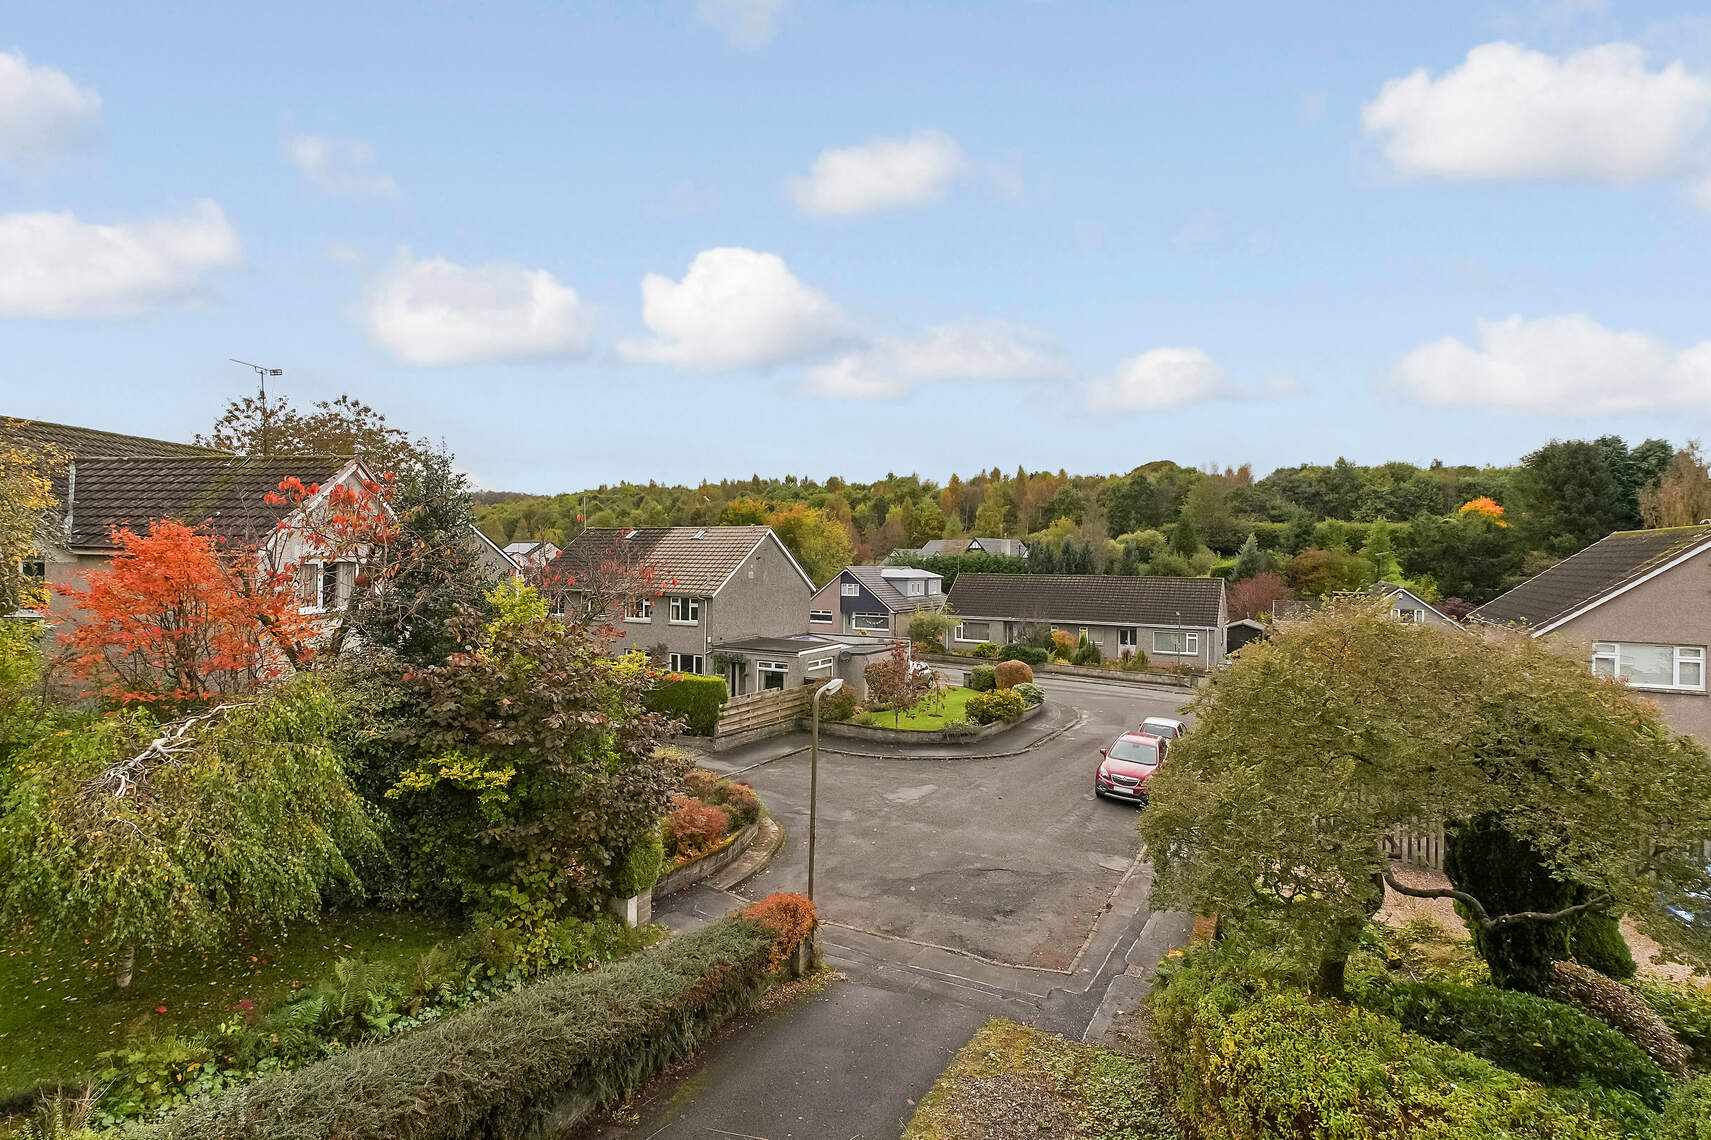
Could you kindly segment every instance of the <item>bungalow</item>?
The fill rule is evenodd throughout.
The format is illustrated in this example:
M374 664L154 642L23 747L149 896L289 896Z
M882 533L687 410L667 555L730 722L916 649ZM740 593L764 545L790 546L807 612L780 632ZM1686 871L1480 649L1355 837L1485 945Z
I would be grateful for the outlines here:
M1210 669L1221 664L1226 643L1227 607L1224 581L1219 578L1132 577L1104 575L1041 575L966 573L957 576L947 599L960 622L948 635L951 649L965 651L982 642L1006 643L1042 626L1064 630L1099 647L1104 656L1115 657L1141 649L1153 661Z
M1025 558L1028 553L1027 546L1021 539L964 537L949 539L932 539L923 544L919 551L922 556L953 555L968 553L986 553Z
M1615 677L1655 702L1673 730L1711 742L1711 700L1707 694L1706 655L1711 642L1711 524L1613 533L1472 611L1470 619L1520 628L1533 637L1558 636L1565 651L1585 660L1594 672Z
M812 633L831 636L879 637L907 639L909 619L920 609L943 609L946 601L941 575L912 567L884 566L849 566L815 592L810 601L808 630Z

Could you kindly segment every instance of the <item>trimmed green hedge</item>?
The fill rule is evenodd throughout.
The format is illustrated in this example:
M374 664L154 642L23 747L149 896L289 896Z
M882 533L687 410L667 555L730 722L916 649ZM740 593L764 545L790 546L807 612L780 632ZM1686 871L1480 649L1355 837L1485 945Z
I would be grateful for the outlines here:
M684 720L688 732L695 735L712 736L721 710L728 697L727 685L722 677L686 674L674 674L643 696L643 705L650 710Z
M262 1080L187 1107L131 1134L141 1140L275 1140L282 1137L337 1137L342 1140L520 1140L547 1126L555 1110L566 1103L586 1107L614 1102L683 1057L732 1017L751 1008L766 989L783 940L801 937L751 918L731 917L671 940L660 948L590 972L559 975L403 1036L341 1054L298 1071Z
M1341 1140L1464 1140L1475 1137L1506 1137L1510 1140L1588 1140L1611 1135L1605 1122L1567 1112L1545 1088L1482 1059L1402 1030L1395 1020L1350 1005L1314 999L1298 989L1251 985L1194 966L1195 957L1217 951L1197 951L1184 965L1167 965L1152 989L1155 1039L1182 1117L1206 1137L1281 1138L1337 1137Z
M1380 981L1352 986L1351 996L1364 1007L1399 1021L1404 1029L1471 1053L1544 1084L1570 1088L1586 1082L1607 1089L1623 1089L1636 1094L1655 1110L1662 1108L1671 1087L1666 1072L1627 1037L1581 1010L1550 999L1490 986Z
M993 665L977 665L972 668L969 674L968 688L978 693L990 692L997 687L996 670Z
M999 660L1020 660L1032 666L1040 666L1050 663L1050 652L1043 648L1013 642L1001 648L997 655Z

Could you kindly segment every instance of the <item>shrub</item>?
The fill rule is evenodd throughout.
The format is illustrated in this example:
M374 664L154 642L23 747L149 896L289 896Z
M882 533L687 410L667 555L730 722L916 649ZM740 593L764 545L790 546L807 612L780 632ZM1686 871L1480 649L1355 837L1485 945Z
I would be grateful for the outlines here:
M858 703L854 687L846 684L835 693L820 700L821 719L831 721L846 721L855 715Z
M1052 656L1061 660L1068 660L1078 646L1077 638L1066 630L1053 630L1050 636L1051 642L1050 651Z
M684 783L685 794L692 799L724 809L729 817L731 829L739 829L756 822L761 814L760 801L749 784L734 782L705 769L695 768L686 775Z
M967 718L977 724L988 724L1001 720L1013 720L1020 716L1024 708L1024 698L1012 689L996 689L988 692L978 692L969 698L965 706Z
M979 694L991 691L997 688L996 667L988 665L979 665L972 668L969 675L968 687Z
M1711 1076L1704 1076L1679 1086L1667 1104L1654 1131L1655 1140L1711 1140Z
M1574 918L1570 935L1570 952L1576 962L1617 981L1626 981L1636 977L1637 965L1621 932L1618 916L1602 911L1588 911Z
M1145 653L1137 649L1132 651L1125 652L1120 659L1120 668L1126 671L1136 672L1146 670L1148 663L1148 659Z
M1689 1051L1637 993L1604 974L1578 963L1560 961L1553 964L1545 986L1545 996L1579 1008L1617 1031L1638 1046L1655 1062L1679 1078L1687 1076Z
M1441 983L1378 982L1358 985L1351 993L1361 1005L1398 1020L1405 1029L1481 1057L1544 1084L1571 1087L1588 1080L1604 1088L1625 1089L1640 1095L1653 1109L1661 1108L1669 1087L1668 1076L1640 1048L1607 1025L1573 1007L1535 995L1488 986L1465 986Z
M1584 1140L1608 1134L1605 1128L1563 1111L1544 1089L1489 1062L1403 1032L1394 1020L1345 1004L1310 999L1303 991L1269 988L1260 991L1196 966L1193 957L1184 965L1166 966L1152 990L1155 1036L1180 1115L1206 1136L1285 1138L1332 1136L1350 1140L1402 1137L1437 1140L1496 1136Z
M1693 985L1668 983L1642 978L1632 983L1632 987L1689 1051L1692 1064L1699 1068L1711 1068L1711 990Z
M1048 650L1039 647L1018 643L1012 643L1003 647L997 654L999 661L1016 660L1025 662L1031 666L1036 667L1048 664L1051 655Z
M665 842L668 853L678 859L705 853L722 840L729 830L730 818L723 809L680 795L665 822Z
M810 936L816 925L815 905L803 895L794 893L776 893L761 901L743 908L739 913L740 917L756 921L774 933L771 960L772 969L780 969L799 944Z
M995 668L996 687L1008 690L1018 684L1033 682L1033 671L1026 662L1012 660L999 663Z
M673 674L643 696L643 704L649 710L683 720L689 733L704 736L712 735L722 708L729 696L723 677L682 674Z
M1071 663L1077 665L1097 665L1103 662L1102 652L1098 645L1089 641L1082 644L1076 649L1071 658Z
M627 892L627 897L643 894L651 889L659 879L666 858L665 841L660 829L654 829L632 846L626 854L623 867L619 877L618 889Z
M1046 695L1045 690L1040 686L1031 682L1026 682L1013 686L1012 691L1021 696L1026 706L1031 707L1038 706L1044 702Z
M674 938L654 951L594 970L562 974L371 1047L344 1052L293 1073L270 1077L198 1102L138 1130L139 1140L257 1140L285 1136L337 1136L352 1140L461 1140L469 1135L508 1140L552 1132L551 1114L566 1099L612 1104L687 1054L732 1017L751 1008L762 993L789 933L771 922L779 907L757 917L731 917Z
M999 655L999 647L993 642L983 642L974 646L969 654L978 658L990 659L995 658Z

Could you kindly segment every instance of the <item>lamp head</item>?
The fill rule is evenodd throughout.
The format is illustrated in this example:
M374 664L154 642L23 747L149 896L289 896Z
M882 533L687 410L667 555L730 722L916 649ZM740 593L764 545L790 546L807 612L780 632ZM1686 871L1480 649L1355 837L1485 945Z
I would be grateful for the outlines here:
M844 684L843 678L834 678L820 689L820 695L831 695L840 691Z

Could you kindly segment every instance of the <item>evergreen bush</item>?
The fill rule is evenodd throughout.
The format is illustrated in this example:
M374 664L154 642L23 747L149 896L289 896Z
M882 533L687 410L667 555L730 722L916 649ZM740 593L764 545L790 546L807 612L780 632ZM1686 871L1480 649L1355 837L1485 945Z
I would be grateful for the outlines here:
M1009 689L1019 684L1033 682L1033 673L1031 667L1023 661L1010 660L999 663L995 668L996 687L1003 689Z
M683 674L671 676L643 696L643 704L650 711L661 713L684 721L687 731L693 735L712 736L722 708L728 697L728 691L723 677Z
M992 691L997 687L996 668L990 665L977 665L971 670L969 676L968 687L976 693L984 693Z
M996 655L1000 661L1015 660L1023 661L1033 667L1047 665L1051 655L1047 649L1020 643L1014 643L1003 646Z

